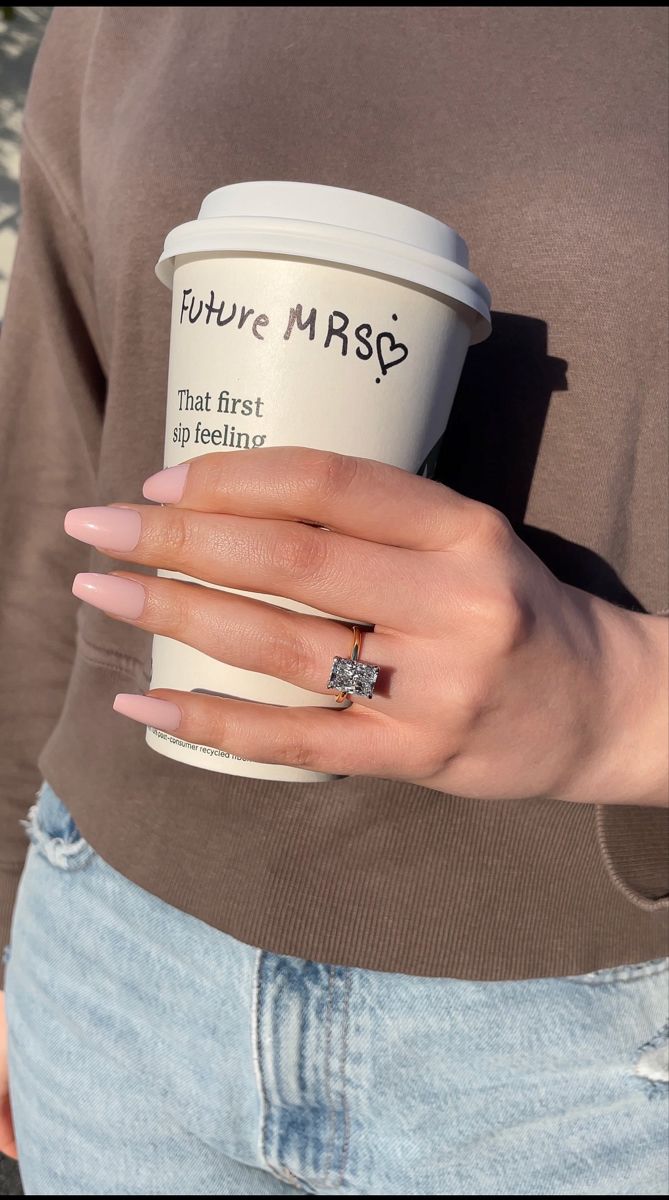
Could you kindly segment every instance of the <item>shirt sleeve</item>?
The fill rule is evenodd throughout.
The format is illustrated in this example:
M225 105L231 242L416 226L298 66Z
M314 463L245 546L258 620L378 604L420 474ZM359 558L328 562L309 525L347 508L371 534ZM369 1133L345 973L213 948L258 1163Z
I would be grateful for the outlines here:
M60 716L74 655L77 602L70 592L73 575L86 567L87 549L65 536L62 519L67 508L95 503L96 471L106 384L98 353L90 255L84 231L26 125L21 170L22 220L5 318L0 335L0 639L0 905L0 949L9 943L14 899L28 844L22 823L39 787L38 755Z

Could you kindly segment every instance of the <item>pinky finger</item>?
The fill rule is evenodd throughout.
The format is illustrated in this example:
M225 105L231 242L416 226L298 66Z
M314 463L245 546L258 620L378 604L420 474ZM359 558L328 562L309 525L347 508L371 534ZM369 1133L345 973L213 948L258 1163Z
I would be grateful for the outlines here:
M287 765L333 774L394 776L404 774L407 755L400 752L400 739L397 723L386 715L354 703L345 708L281 706L163 689L145 695L118 694L114 702L114 711L155 728L176 735L186 741L221 749L250 761Z

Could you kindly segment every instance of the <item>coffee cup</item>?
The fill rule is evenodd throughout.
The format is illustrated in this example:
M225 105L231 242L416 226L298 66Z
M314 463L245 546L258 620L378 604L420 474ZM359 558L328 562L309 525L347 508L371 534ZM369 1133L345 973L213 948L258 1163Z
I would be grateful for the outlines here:
M484 284L469 270L467 245L451 227L426 214L387 199L335 187L284 181L240 183L216 189L204 199L198 217L169 232L155 274L173 291L164 462L165 468L206 453L248 450L270 445L298 445L383 461L417 474L432 477L467 350L490 333L490 296ZM277 705L341 707L326 687L331 664L324 663L324 692L312 692L275 677L235 667L167 637L154 637L151 687L195 691ZM272 780L322 782L338 776L286 765L254 762L220 748L200 746L150 727L146 743L158 752L191 765L232 774ZM327 619L334 615L285 597L221 587L225 590ZM371 628L356 615L356 596L352 588L350 624ZM160 570L158 575L216 586L172 571Z

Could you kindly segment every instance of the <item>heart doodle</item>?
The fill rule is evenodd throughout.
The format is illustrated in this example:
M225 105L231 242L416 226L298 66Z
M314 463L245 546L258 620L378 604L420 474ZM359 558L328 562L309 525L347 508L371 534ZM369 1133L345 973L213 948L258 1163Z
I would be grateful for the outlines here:
M398 365L406 359L409 353L408 348L405 344L396 341L392 333L385 332L377 335L376 342L377 355L382 375L385 376L390 368ZM388 348L387 355L384 355L384 342L388 342Z

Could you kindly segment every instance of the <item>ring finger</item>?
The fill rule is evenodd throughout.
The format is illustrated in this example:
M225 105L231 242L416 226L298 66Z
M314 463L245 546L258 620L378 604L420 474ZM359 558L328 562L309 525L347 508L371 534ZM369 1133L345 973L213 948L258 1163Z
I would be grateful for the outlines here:
M83 573L76 576L72 591L79 598L112 616L152 632L178 640L230 665L280 678L308 690L332 697L335 693L326 687L334 656L350 658L352 647L351 627L341 622L290 611L275 604L196 584L123 572L107 574ZM374 707L378 712L398 712L400 679L404 680L405 670L395 671L403 639L389 633L363 632L360 660L381 666L372 700L356 695L356 704Z

